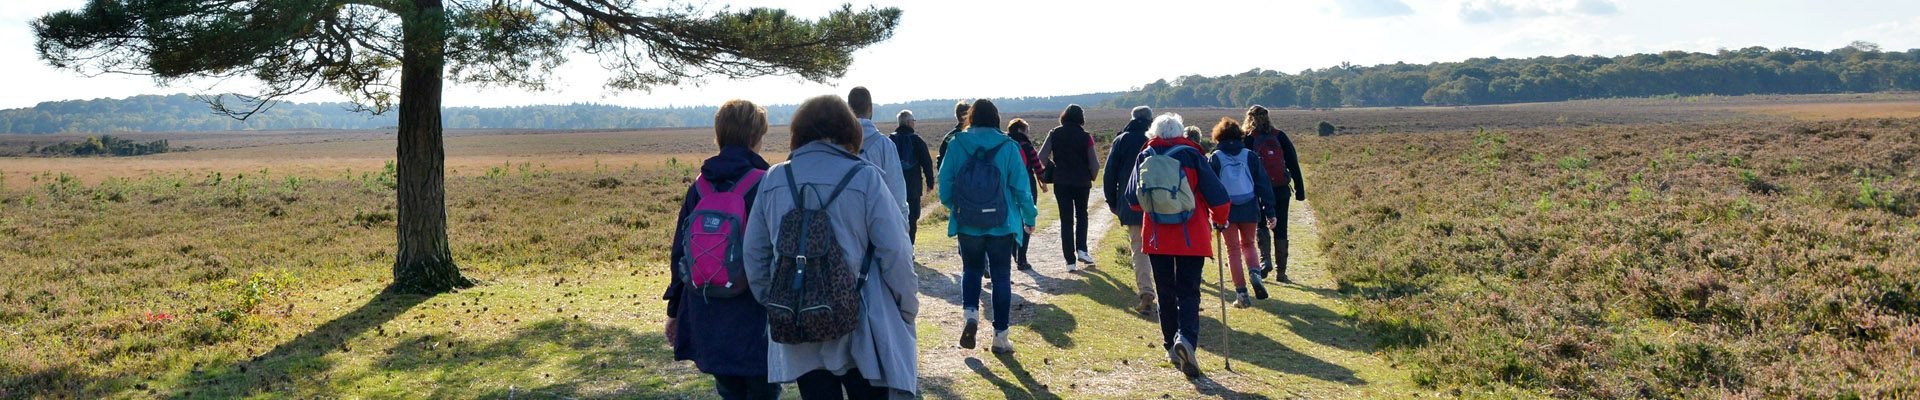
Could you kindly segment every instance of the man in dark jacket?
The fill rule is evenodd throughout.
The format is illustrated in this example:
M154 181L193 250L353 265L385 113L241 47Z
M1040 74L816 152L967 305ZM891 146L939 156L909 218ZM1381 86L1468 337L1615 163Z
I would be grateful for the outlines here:
M910 110L903 110L897 114L898 126L891 137L898 150L906 184L909 210L909 222L908 229L910 243L917 237L917 222L921 215L921 205L922 197L928 187L935 183L934 161L930 157L928 146L915 130L915 118Z
M1142 213L1131 209L1124 201L1125 190L1129 177L1133 176L1137 158L1150 139L1145 135L1153 120L1152 110L1144 105L1132 109L1132 118L1122 132L1117 134L1106 158L1106 166L1102 177L1104 198L1110 211L1117 216L1120 223L1128 230L1132 256L1132 260L1140 302L1134 310L1142 314L1149 314L1155 311L1157 298L1152 267L1148 256L1142 252L1141 228Z
M1257 237L1262 260L1262 269L1255 273L1257 279L1264 279L1268 271L1276 272L1278 282L1293 283L1286 274L1288 259L1288 233L1285 222L1288 217L1289 195L1296 201L1305 201L1304 183L1298 161L1298 155L1294 145L1286 133L1274 127L1271 122L1266 108L1256 105L1249 108L1245 125L1250 134L1243 142L1248 149L1259 149L1258 143L1265 140L1277 140L1283 150L1286 163L1286 175L1278 174L1268 171L1273 194L1275 208L1271 214L1279 218L1279 223L1272 229L1263 224L1257 225Z
M950 144L958 135L966 130L967 124L967 120L971 101L967 100L962 100L955 105L954 115L957 122L955 127L942 139L942 144L940 145L934 167L937 168L942 165Z

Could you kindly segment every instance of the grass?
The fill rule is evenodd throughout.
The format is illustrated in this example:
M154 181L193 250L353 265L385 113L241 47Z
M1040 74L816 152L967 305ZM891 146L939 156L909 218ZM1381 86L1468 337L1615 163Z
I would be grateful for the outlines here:
M1395 360L1419 365L1414 379L1427 386L1518 387L1560 397L1737 397L1894 398L1920 395L1920 295L1912 277L1920 275L1920 256L1910 244L1920 236L1913 201L1920 196L1920 120L1879 119L1830 122L1755 122L1631 125L1571 129L1547 128L1446 133L1368 135L1302 140L1303 158L1315 162L1313 192L1342 292L1360 298L1359 320L1379 336Z

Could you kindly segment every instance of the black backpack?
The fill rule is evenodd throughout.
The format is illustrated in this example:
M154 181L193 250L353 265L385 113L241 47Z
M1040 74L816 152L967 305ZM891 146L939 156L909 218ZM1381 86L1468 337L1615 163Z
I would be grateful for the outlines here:
M954 205L952 219L963 226L979 228L991 228L1000 226L1006 223L1008 214L1007 200L1004 191L1003 175L993 159L1007 143L1004 142L987 149L967 153L967 160L953 182L952 188L958 192L953 195Z
M832 229L832 221L827 209L857 174L872 165L862 162L851 168L835 186L827 199L814 208L807 208L800 183L794 178L792 164L783 168L795 207L781 218L776 240L776 255L772 282L764 303L767 310L770 337L775 343L794 344L831 340L850 334L858 324L861 313L861 291L873 262L871 243L867 247L867 258L856 276L847 265L847 259Z

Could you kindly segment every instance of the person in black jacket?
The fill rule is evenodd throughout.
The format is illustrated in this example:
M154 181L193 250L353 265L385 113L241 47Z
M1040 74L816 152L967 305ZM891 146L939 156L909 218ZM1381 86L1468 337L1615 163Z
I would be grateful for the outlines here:
M698 289L689 287L680 277L685 275L679 260L687 256L685 222L701 199L697 187L689 187L678 215L668 265L675 270L663 298L668 303L665 336L677 360L692 360L700 372L712 375L716 392L722 399L778 399L782 387L768 382L767 315L751 291L729 298L702 297ZM722 105L715 118L716 143L721 147L719 153L702 163L699 185L703 181L722 191L745 190L743 200L751 211L757 187L733 188L751 171L766 171L770 166L756 151L768 129L764 108L743 100L731 100Z
M1263 224L1256 227L1263 267L1255 274L1258 279L1264 279L1268 271L1277 272L1277 281L1284 283L1293 283L1286 273L1288 261L1288 233L1284 221L1288 218L1289 196L1298 201L1306 201L1303 178L1298 162L1298 154L1293 143L1286 133L1274 127L1270 120L1268 111L1264 106L1254 105L1247 110L1244 126L1250 133L1243 142L1248 149L1258 149L1258 143L1264 140L1277 140L1283 149L1287 174L1279 174L1269 171L1275 208L1270 215L1276 215L1281 222L1270 228Z
M1125 202L1124 192L1128 179L1134 174L1137 158L1148 142L1147 131L1153 120L1153 112L1149 107L1139 106L1132 109L1132 118L1121 132L1117 134L1106 158L1103 176L1103 194L1109 209L1129 232L1132 260L1140 302L1134 310L1142 314L1152 314L1156 309L1157 294L1153 276L1153 269L1148 256L1142 252L1141 228L1142 213L1131 209Z
M935 168L938 168L944 161L949 146L957 135L964 132L967 126L967 116L969 112L971 100L962 100L955 104L954 112L957 123L955 127L942 139L942 143L939 147L937 155Z
M1038 153L1043 165L1042 176L1049 176L1058 208L1061 222L1060 236L1061 246L1069 273L1077 271L1077 262L1084 262L1090 270L1097 265L1087 247L1088 204L1092 181L1100 170L1099 162L1095 156L1095 141L1084 129L1084 112L1079 105L1069 105L1059 117L1060 126L1051 130L1046 141Z
M898 149L906 185L909 210L908 232L910 243L916 238L918 220L921 216L921 202L923 194L935 183L934 162L931 158L927 144L915 131L916 120L910 110L902 110L897 115L898 126L891 137Z

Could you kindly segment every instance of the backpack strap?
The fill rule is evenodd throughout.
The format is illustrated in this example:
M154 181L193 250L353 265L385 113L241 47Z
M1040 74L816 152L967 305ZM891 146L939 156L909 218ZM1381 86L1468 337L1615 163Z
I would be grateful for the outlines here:
M1002 142L986 149L984 151L990 155L997 154L1008 142ZM977 149L974 151L969 153L969 158L977 158L981 151L981 149ZM1024 162L1024 154L1023 156L1023 164Z

